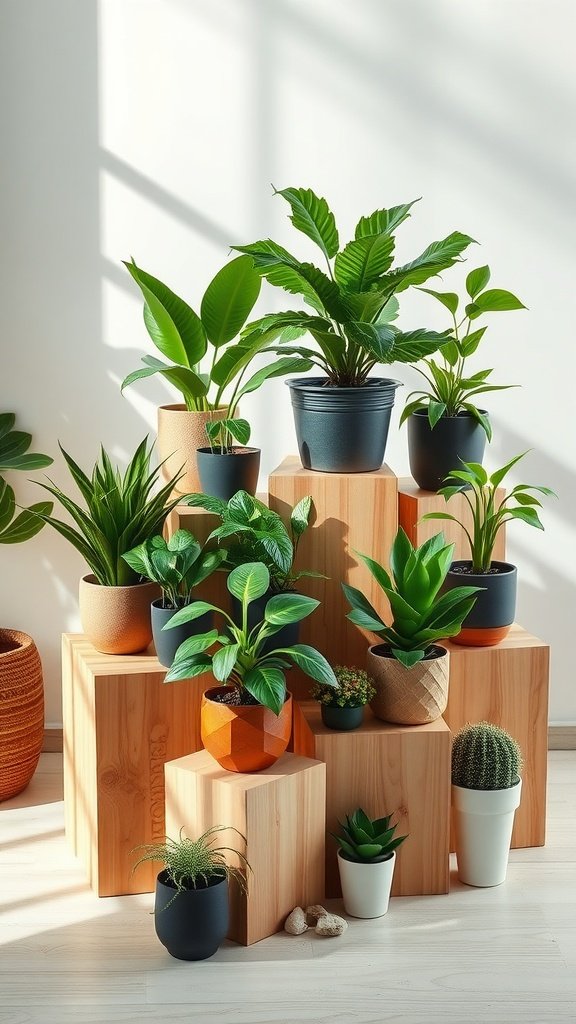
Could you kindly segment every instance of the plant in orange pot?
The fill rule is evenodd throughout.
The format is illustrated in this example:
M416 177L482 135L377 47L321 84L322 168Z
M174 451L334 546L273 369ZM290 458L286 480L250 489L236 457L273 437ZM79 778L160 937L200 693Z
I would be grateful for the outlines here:
M178 649L172 667L166 677L166 682L187 679L210 671L219 685L204 692L201 711L201 733L204 746L224 769L240 772L259 771L272 765L285 751L290 737L292 717L291 696L287 691L285 671L293 662L314 680L336 687L337 681L329 662L314 648L305 644L288 645L266 650L266 641L287 625L304 619L318 607L319 601L301 594L283 593L270 597L265 606L262 620L251 628L249 624L249 607L270 589L270 572L261 561L241 565L232 570L227 581L228 591L240 601L241 611L239 623L222 610L204 601L197 601L177 613L163 628L170 629L214 610L227 622L223 632L214 629L185 641Z

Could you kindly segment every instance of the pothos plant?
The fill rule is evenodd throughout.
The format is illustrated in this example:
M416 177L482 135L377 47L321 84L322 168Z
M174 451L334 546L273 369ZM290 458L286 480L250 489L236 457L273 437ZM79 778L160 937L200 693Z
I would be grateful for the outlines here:
M434 428L440 419L467 413L479 422L490 441L492 434L489 418L471 400L482 394L506 389L515 385L495 385L488 382L493 369L482 370L472 373L467 373L467 361L476 351L486 331L486 326L472 329L477 320L486 313L527 308L514 294L503 289L487 288L490 278L489 266L481 266L471 271L466 278L467 301L462 315L458 293L440 292L425 288L418 289L435 298L452 316L451 339L439 349L438 359L427 358L423 360L424 367L414 366L426 382L428 389L416 389L409 394L400 421L400 425L416 411L427 409L430 428Z
M289 202L293 226L317 244L325 263L325 269L300 259L270 238L232 248L250 256L258 273L272 284L302 298L313 311L298 310L272 314L248 325L242 333L242 343L247 346L288 353L309 360L325 374L327 384L339 387L362 386L376 364L413 363L437 350L449 338L450 333L419 329L404 333L392 324L398 314L397 295L411 286L420 284L456 263L473 239L459 231L432 243L413 261L394 267L395 231L409 216L415 201L387 209L381 209L361 218L356 226L354 238L342 247L334 216L325 199L318 196L310 189L288 188L274 192ZM307 331L316 347L292 343ZM279 351L271 342L283 345Z

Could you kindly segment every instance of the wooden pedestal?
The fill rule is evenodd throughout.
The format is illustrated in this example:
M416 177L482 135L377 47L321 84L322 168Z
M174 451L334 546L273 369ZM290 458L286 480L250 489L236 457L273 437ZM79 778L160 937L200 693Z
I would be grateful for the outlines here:
M549 667L549 646L514 624L506 640L494 647L465 647L448 642L450 653L450 680L448 704L444 717L454 735L467 722L490 721L507 730L520 744L524 761L521 805L516 812L512 841L513 848L543 846L545 841Z
M382 615L387 614L387 602L368 570L354 553L359 550L387 566L390 548L397 529L397 478L386 465L376 472L356 474L323 473L305 470L297 457L289 457L274 471L269 478L269 505L285 518L294 504L307 494L312 496L315 508L313 526L302 536L297 556L297 568L314 570L325 574L329 579L303 579L299 585L304 592L320 600L321 606L301 624L301 642L318 647L333 664L356 665L363 668L366 660L367 637L344 617L350 609L341 587L342 581L358 587ZM289 688L298 699L309 696L310 681L295 670L290 671Z
M154 890L156 871L153 864L144 864L132 873L135 858L130 852L136 845L161 840L165 833L164 810L164 762L201 748L199 710L202 692L210 684L207 677L164 685L165 670L151 653L117 657L98 653L83 635L63 635L62 662L65 821L67 838L85 867L93 890L100 896L147 892Z
M244 852L252 869L247 878L248 892L245 897L231 882L231 919L230 938L247 946L282 929L285 919L295 906L305 907L322 901L324 894L325 817L325 765L307 758L286 753L275 765L258 773L246 774L225 771L205 750L166 764L166 826L168 836L176 837L183 826L187 837L196 838L212 825L234 826L246 839L246 847L235 832L226 830L217 837L217 845L229 846ZM228 853L230 864L239 865L239 859Z
M453 495L447 503L442 495L420 489L411 478L400 478L398 482L398 510L399 522L414 546L420 546L423 542L439 532L443 532L447 542L455 544L454 560L470 558L468 542L465 533L457 524L450 521L432 520L422 522L421 517L430 512L448 512L463 522L467 529L471 529L472 517L470 508L465 497L461 494ZM494 560L505 560L505 526L498 533L493 556ZM506 492L504 488L498 488L496 492L497 502L501 501Z
M381 722L366 707L363 725L359 729L348 732L331 731L322 724L319 705L311 702L295 705L294 746L297 752L326 762L326 827L328 833L339 831L337 822L360 806L373 818L392 813L398 824L397 835L410 834L398 850L392 890L393 895L415 895L447 893L449 888L450 749L451 743L450 731L442 719L425 726L405 727ZM326 893L328 897L339 896L340 890L335 841L328 836L326 855Z

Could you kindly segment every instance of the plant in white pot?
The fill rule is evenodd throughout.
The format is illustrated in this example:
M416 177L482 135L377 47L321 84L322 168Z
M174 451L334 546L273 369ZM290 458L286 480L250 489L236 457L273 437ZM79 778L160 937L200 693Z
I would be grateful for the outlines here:
M466 725L454 738L452 749L452 801L456 839L456 853L459 879L466 884L481 887L496 886L505 881L515 812L520 803L522 755L518 743L503 729L491 723L485 721Z
M409 836L394 836L398 824L390 825L392 814L373 820L359 807L350 815L346 815L346 823L339 822L342 834L332 834L339 846L338 855L338 864L345 910L351 916L365 919L383 916L388 908L396 857L396 850Z

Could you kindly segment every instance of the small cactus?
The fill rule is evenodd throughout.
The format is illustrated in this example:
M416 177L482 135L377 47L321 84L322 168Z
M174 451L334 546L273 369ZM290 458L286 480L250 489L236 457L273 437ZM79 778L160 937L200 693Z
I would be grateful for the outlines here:
M452 747L452 784L460 787L479 790L497 790L509 788L518 782L522 765L522 757L519 745L506 731L491 723L484 721L479 723L466 725L454 739Z

